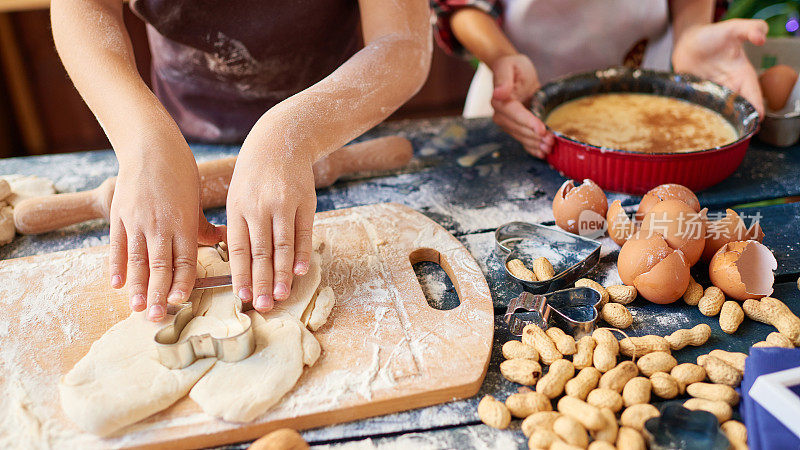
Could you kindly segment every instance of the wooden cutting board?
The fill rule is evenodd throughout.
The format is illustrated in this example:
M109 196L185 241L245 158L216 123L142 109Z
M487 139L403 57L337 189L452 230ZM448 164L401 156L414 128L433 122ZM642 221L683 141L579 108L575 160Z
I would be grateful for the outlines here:
M104 440L81 432L61 413L56 383L107 329L130 314L124 292L111 290L107 281L107 246L67 251L0 262L0 335L4 340L0 361L0 405L15 422L14 431L32 425L52 447L142 447L163 448L212 446L257 438L274 429L284 427L306 429L435 404L474 395L483 381L489 361L493 335L493 312L490 292L481 270L466 248L442 227L416 211L398 204L381 204L316 214L315 237L324 239L322 286L332 285L337 300L327 324L315 333L324 351L315 366L306 369L298 384L269 413L249 424L232 424L205 415L189 397L183 398L169 408ZM437 262L446 270L459 296L460 305L452 310L437 310L428 305L411 264L421 261Z

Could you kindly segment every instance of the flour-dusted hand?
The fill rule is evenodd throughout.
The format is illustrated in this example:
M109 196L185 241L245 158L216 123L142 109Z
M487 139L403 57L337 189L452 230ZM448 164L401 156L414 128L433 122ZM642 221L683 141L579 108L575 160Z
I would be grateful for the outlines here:
M493 74L494 90L491 103L494 110L493 121L522 144L527 152L539 158L545 157L551 151L554 141L552 134L548 133L544 123L533 114L526 106L540 85L535 67L527 56L520 54L499 57L493 62L491 67Z
M264 313L272 308L273 302L288 299L294 275L303 275L308 271L312 246L312 232L314 215L316 208L316 196L311 157L302 152L295 153L291 149L277 148L260 134L261 127L257 124L244 143L236 164L227 199L228 235L228 247L234 291L242 301L252 301L255 309Z
M743 43L748 41L755 45L765 44L768 25L763 20L747 19L732 19L717 23L690 27L677 40L672 58L673 67L676 72L690 73L726 86L737 92L753 104L762 118L764 110L763 98L758 82L757 73L744 52Z
M117 180L110 210L110 274L112 287L121 288L127 283L131 309L138 312L147 308L147 319L159 322L166 314L166 302L178 303L186 300L192 291L196 273L197 243L212 244L221 241L223 230L207 223L199 205L199 178L196 163L184 139L177 131L148 136L149 142L139 151L126 152Z

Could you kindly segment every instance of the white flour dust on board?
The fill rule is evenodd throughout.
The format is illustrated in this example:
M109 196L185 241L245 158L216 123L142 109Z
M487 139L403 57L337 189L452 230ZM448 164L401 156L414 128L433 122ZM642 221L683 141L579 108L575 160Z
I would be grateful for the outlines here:
M0 279L8 280L0 285L0 302L8 305L12 302L21 305L19 317L19 329L32 326L58 323L63 333L63 339L67 344L75 338L77 324L72 321L70 310L78 301L70 292L85 281L76 277L71 279L64 276L68 271L80 274L101 270L106 260L104 253L94 253L81 253L59 254L45 262L19 260L0 269ZM32 280L27 275L35 272L42 275ZM35 271L41 266L46 266L47 270Z
M80 326L74 307L85 300L72 293L78 285L79 279L63 276L68 272L80 274L96 274L105 264L104 253L79 252L48 255L47 259L19 260L0 268L0 306L7 311L18 310L18 317L11 321L8 315L0 316L0 330L4 336L0 354L0 447L13 449L82 448L96 447L97 439L69 427L61 418L56 383L62 369L56 361L75 339L80 337ZM45 339L40 330L51 330ZM37 278L31 278L30 273L37 273ZM31 330L38 330L34 336Z

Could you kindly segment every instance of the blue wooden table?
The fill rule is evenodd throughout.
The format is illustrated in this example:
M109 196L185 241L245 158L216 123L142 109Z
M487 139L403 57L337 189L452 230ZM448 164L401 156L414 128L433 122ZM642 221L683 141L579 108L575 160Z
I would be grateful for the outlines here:
M475 405L485 393L503 399L519 387L499 375L500 345L511 338L500 319L508 300L521 290L506 278L501 261L494 252L493 229L513 219L552 225L551 200L564 178L543 162L526 155L521 146L497 129L489 120L444 119L396 122L382 125L363 138L399 134L412 140L416 155L408 167L389 173L367 174L341 181L332 187L318 191L318 211L391 201L406 204L439 222L463 242L482 266L492 291L496 316L496 330L494 351L486 379L479 394L474 398L366 420L306 431L303 436L315 446L335 448L411 445L422 448L528 448L516 420L508 430L499 431L480 424ZM749 203L800 195L800 147L778 150L754 140L740 169L726 181L698 194L701 204L714 211ZM721 332L716 318L703 317L696 308L679 303L659 307L639 299L629 306L634 317L631 334L664 334L701 323L709 323L714 333L705 347L689 347L674 353L679 362L688 362L713 348L746 352L750 344L763 339L773 328L747 319L733 337ZM794 312L800 314L800 293L796 284L800 269L800 203L737 209L740 214L759 215L766 234L764 243L775 253L778 263L774 296L786 302ZM54 180L59 191L67 192L94 188L117 171L116 159L111 151L91 152L0 160L0 174L18 173L40 175ZM108 225L103 221L94 221L38 236L24 236L0 248L0 259L11 258L108 243ZM437 303L454 303L458 301L444 274L427 265L418 274L427 290L442 298L431 299ZM618 247L605 238L601 261L589 276L606 285L619 282L615 265ZM196 145L192 148L198 160L209 160L237 153L238 147ZM635 205L639 198L608 192L609 200L620 199L624 205ZM225 210L221 208L206 212L211 222L225 223ZM459 157L488 152L473 165L459 164ZM707 286L707 268L699 265L692 271L696 279Z

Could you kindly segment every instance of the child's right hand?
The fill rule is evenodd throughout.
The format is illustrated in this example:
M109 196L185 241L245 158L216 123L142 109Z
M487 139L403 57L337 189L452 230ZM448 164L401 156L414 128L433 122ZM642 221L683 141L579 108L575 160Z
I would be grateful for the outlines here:
M198 241L209 244L221 241L224 231L208 224L200 209L199 178L196 162L183 137L175 132L160 133L155 136L147 136L134 151L117 153L124 154L111 203L110 222L110 274L112 287L121 288L127 283L131 309L138 312L148 308L147 319L158 322L166 316L166 302L179 303L189 298L195 280Z
M544 123L533 114L526 106L540 85L534 65L526 55L516 54L497 58L490 67L493 73L494 90L491 103L494 110L493 121L522 144L526 151L537 158L543 158L551 151L554 141L552 134L548 133Z

